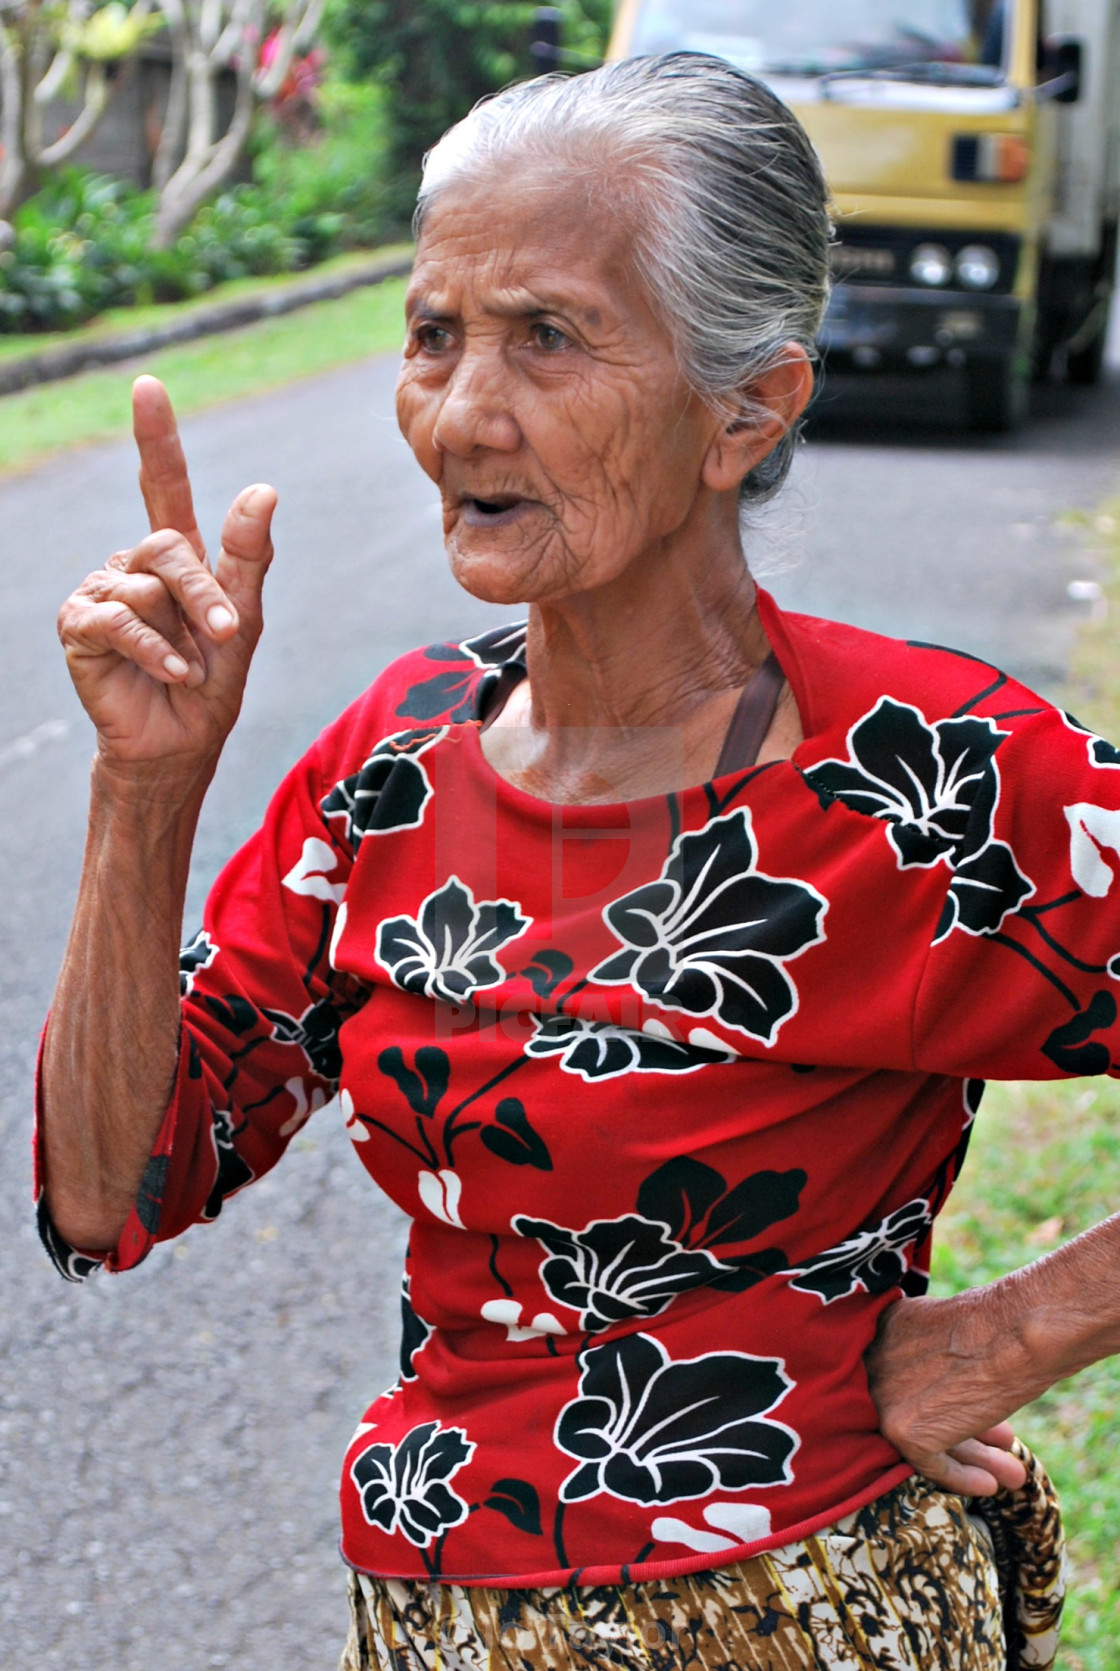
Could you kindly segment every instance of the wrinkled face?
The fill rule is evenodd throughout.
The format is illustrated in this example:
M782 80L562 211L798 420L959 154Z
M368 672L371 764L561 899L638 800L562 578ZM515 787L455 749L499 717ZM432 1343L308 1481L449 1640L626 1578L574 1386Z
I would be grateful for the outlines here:
M430 206L407 296L407 341L396 393L399 425L424 470L441 489L446 547L456 579L479 598L502 603L556 600L612 582L653 546L675 534L696 510L703 461L719 423L682 380L667 331L655 315L629 260L630 237L624 217L604 205L592 208L558 168L559 183L526 170L488 183L446 187Z

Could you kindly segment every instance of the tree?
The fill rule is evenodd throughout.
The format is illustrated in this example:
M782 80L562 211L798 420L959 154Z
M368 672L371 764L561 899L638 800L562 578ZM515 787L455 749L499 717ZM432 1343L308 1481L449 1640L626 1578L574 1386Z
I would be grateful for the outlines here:
M156 248L169 248L203 203L231 179L245 152L257 103L272 98L284 83L295 54L309 46L322 19L325 0L284 0L278 5L265 0L157 0L169 28L172 50L172 75L163 130L153 169L153 181L158 193L154 240ZM218 88L222 74L233 72L236 88L233 113L224 132L220 130Z
M0 0L0 217L5 217L39 185L43 173L70 160L94 131L109 104L119 78L119 66L133 54L147 34L162 25L149 0L106 0ZM51 100L76 88L81 106L77 119L58 136L48 141L44 132L45 108Z
M413 192L423 155L448 127L465 115L479 99L511 82L537 73L530 48L537 5L531 0L337 0L330 14L331 32L346 54L350 73L357 79L372 79L384 84L387 94L391 167L401 180L402 196ZM611 16L611 0L562 0L564 43L578 67L596 63L602 52Z

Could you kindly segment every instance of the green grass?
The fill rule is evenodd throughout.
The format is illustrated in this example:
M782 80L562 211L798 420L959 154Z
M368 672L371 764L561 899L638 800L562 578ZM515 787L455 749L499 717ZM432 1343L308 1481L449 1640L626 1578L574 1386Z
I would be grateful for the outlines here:
M406 254L412 246L401 244L339 255L297 275L288 273L269 277L250 277L228 281L191 300L109 309L85 326L70 330L51 332L0 334L0 365L61 345L95 343L119 333L151 329L229 301L296 288L312 279L331 277L368 265L372 259Z
M992 1084L985 1097L963 1177L940 1221L933 1268L934 1292L947 1293L988 1282L1028 1262L1120 1209L1120 1083L1109 1078L1055 1083ZM1117 1671L1120 1666L1120 1359L1114 1357L1057 1386L1014 1418L1016 1428L1044 1461L1059 1488L1070 1544L1072 1571L1059 1660L1062 1671ZM1082 720L1112 739L1120 739L1120 506L1112 506L1088 525L1100 545L1108 612L1080 632L1066 701Z
M257 393L378 353L396 350L403 340L404 279L392 279L275 319L265 320L243 329L160 350L142 358L0 398L0 472L31 467L60 449L128 434L130 427L129 390L133 379L143 370L166 381L180 417L216 404ZM124 316L130 323L147 314L164 310L134 310ZM245 290L261 289L261 281L248 280ZM224 286L223 297L234 290Z

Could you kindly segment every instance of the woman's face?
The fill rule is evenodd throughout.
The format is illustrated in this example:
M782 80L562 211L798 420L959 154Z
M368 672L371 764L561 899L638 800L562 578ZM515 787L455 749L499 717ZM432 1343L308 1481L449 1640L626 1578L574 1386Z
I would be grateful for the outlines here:
M530 171L490 184L446 188L430 207L407 296L407 341L396 393L400 429L442 495L445 541L454 575L470 593L497 603L553 601L609 583L651 547L675 534L696 510L705 458L719 422L681 379L669 335L655 315L632 269L626 219L606 206L588 206L584 193L560 168L558 184Z

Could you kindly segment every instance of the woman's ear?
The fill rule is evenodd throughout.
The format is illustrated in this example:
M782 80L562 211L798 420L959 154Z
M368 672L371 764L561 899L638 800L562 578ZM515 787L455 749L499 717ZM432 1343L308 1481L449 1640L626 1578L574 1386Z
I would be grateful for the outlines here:
M795 342L788 342L778 361L742 391L742 415L732 417L714 437L702 467L702 479L708 487L720 492L736 487L797 422L812 395L814 383L813 368L805 349Z

